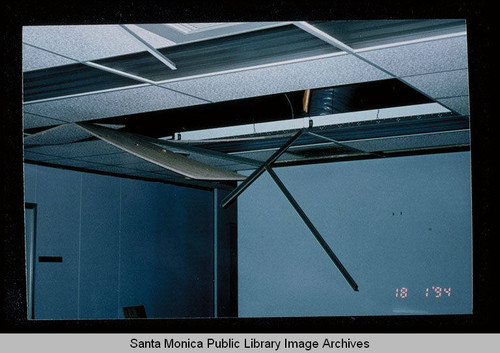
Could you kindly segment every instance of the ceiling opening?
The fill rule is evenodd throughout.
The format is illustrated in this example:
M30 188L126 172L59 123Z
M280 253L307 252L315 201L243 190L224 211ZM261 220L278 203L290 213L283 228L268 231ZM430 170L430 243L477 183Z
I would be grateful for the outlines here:
M305 91L294 91L285 93L228 101L131 115L95 120L96 123L126 125L122 130L153 137L162 137L171 136L176 133L187 131L267 122L304 117L308 115L302 110L302 101ZM336 113L341 113L394 107L430 103L434 101L396 79L389 79L327 88L331 88L334 92L333 100Z

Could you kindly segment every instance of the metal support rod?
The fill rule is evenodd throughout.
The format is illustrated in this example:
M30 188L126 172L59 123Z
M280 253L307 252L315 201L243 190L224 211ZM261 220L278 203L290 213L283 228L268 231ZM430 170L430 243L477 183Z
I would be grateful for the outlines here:
M125 25L120 25L120 26L145 47L147 51L164 64L170 68L170 69L175 70L177 69L176 65L169 59L162 54L155 48L142 38L136 33Z
M265 168L291 204L318 241L347 281L353 289L354 291L358 291L358 285L351 276L330 247L312 223L305 213L279 178L272 169L268 165Z
M249 176L222 201L222 207L225 208L231 203L249 186L265 171L267 167L274 163L302 134L303 130L301 129L295 134L279 149L267 160Z

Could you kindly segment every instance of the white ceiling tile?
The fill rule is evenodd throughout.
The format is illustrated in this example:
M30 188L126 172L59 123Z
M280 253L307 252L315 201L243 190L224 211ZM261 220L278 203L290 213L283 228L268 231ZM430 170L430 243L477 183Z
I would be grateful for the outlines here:
M59 145L51 145L35 147L28 147L24 149L27 151L44 154L63 158L74 158L104 154L108 154L122 152L122 150L103 141L97 140L83 142Z
M430 133L426 133L410 135L379 138L354 141L350 142L343 142L347 145L367 152L384 151L391 151L435 147L440 147L462 145L469 144L469 130L457 130L459 131L454 131Z
M446 71L463 69L467 69L468 65L467 60L467 45L465 36L430 41L421 43L405 45L358 53L363 57L397 76L405 76L416 75Z
M24 138L24 146L35 145L44 145L63 144L75 142L81 140L86 139L93 136L91 134L75 125L71 124L63 124L37 133Z
M59 157L55 156L47 155L34 152L30 151L29 149L25 149L24 152L24 159L26 160L35 161L39 161L39 162L43 161L47 161L59 159Z
M223 101L306 89L349 84L391 78L381 71L350 55L338 55L338 56L301 62L235 72L167 83L163 85L212 101Z
M22 55L22 68L23 72L47 68L74 63L74 61L34 47L27 45L23 44Z
M462 115L468 115L470 114L469 103L469 96L461 96L463 97L458 97L439 99L438 102L442 104L448 108Z
M140 87L87 95L73 97L42 102L29 103L24 105L26 110L32 113L72 122L82 121L160 110L200 104L206 102L189 96L156 86L140 86Z
M53 126L58 125L64 122L46 117L36 115L28 113L29 112L23 112L23 117L24 129L28 129L41 127L48 126Z
M468 75L467 70L457 70L455 71L449 71L431 74L407 77L403 78L402 80L434 99L458 96L464 96L469 94L468 85Z
M79 61L89 61L103 58L128 54L145 50L144 46L119 26L115 25L70 25L68 26L29 26L23 27L23 42L70 58Z

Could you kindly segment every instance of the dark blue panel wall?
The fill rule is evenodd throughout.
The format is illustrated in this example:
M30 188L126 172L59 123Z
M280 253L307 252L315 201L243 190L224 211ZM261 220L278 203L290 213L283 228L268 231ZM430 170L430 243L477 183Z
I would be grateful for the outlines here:
M106 176L86 173L82 174L81 223L80 252L79 318L102 318L117 317L117 296L119 291L118 274L120 231L120 183Z
M123 317L122 306L144 305L148 317L213 316L213 192L164 184L70 171L26 164L25 169L25 201L38 204L37 235L37 256L62 256L63 263L36 263L35 278L35 319L69 319L116 318Z
M79 240L81 229L81 174L63 170L54 173L50 170L43 168L37 168L36 189L37 211L36 250L36 259L40 256L59 256L63 258L63 263L51 262L37 262L36 266L34 306L35 310L35 318L42 319L58 318L67 319L78 317L79 256ZM42 200L53 200L53 202L46 202ZM51 298L46 301L42 298Z
M217 301L217 317L236 317L238 314L237 292L238 294L237 281L237 203L233 202L228 208L217 208L216 222L217 232ZM223 199L229 195L229 190L216 189L215 194L217 204L221 205Z
M353 291L269 176L265 174L240 196L238 205L239 301L239 316L279 316L455 314L472 313L471 210L470 153L458 153L369 160L280 168L276 172L359 285L359 292ZM449 296L442 288L451 288ZM401 287L407 295L401 298Z
M130 180L122 180L122 218L120 250L120 306L145 305L147 314L151 311L157 316L164 317L209 316L213 315L213 280L212 265L213 231L212 192L154 184L146 189L140 187L140 181ZM147 223L136 221L139 219L150 219Z

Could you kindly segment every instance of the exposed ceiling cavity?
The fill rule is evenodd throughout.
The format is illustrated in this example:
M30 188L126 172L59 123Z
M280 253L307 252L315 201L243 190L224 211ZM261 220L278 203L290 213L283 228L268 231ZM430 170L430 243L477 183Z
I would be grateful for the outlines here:
M96 120L95 122L107 124L120 124L125 125L124 130L154 137L165 137L186 131L276 121L299 118L309 116L303 109L303 99L305 91L294 91L277 94L229 101L199 105L168 110ZM332 91L332 105L335 113L343 113L384 108L431 103L431 99L396 79L390 79L333 87L325 87L314 90L316 93L327 89Z

